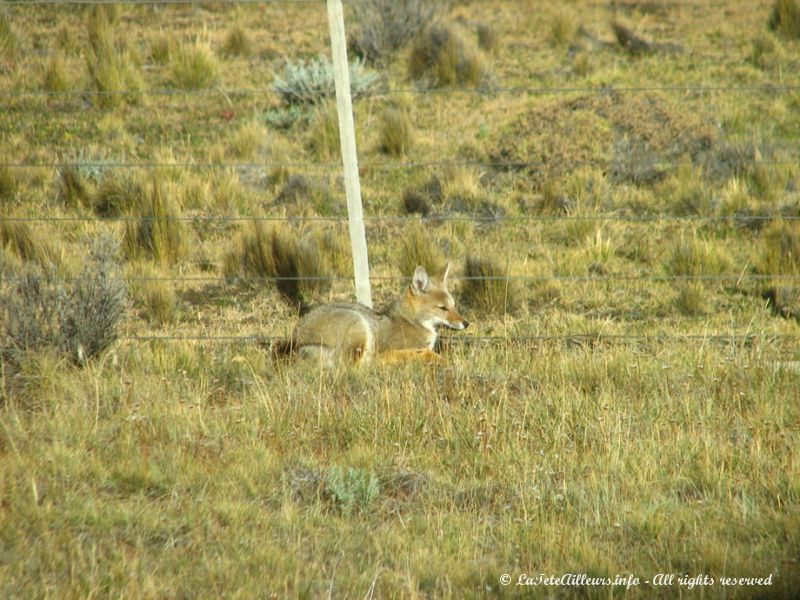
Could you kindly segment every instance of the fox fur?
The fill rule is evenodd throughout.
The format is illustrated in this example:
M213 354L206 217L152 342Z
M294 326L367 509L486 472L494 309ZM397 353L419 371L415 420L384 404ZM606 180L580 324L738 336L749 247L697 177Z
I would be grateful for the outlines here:
M455 309L454 302L447 286L449 263L440 276L430 277L423 266L417 267L405 291L383 310L375 311L356 303L332 303L315 308L300 318L290 340L276 344L272 350L277 354L296 353L304 357L315 358L328 367L344 363L360 365L375 359L385 362L394 362L417 359L438 363L442 358L432 350L438 338L437 327L444 326L454 329L464 329L470 324Z

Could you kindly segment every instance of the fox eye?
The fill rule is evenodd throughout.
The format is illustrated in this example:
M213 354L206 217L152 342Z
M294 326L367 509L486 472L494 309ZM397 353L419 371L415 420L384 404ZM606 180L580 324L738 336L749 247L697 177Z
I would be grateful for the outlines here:
M438 306L439 309L445 311L447 311L448 310L446 306L440 305L442 306Z

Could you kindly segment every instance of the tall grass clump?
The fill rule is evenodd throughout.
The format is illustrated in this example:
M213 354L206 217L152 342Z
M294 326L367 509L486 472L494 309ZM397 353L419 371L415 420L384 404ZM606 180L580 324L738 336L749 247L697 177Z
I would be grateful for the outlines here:
M83 270L70 284L57 276L54 270L45 271L36 267L29 267L14 285L3 290L3 339L0 352L11 367L19 366L26 352L54 349L70 357L74 362L81 364L98 355L116 340L118 326L125 312L127 297L126 287L119 270L119 244L113 237L107 236L98 239L93 245Z
M173 323L177 319L179 304L173 287L170 283L159 279L159 271L150 264L137 264L129 274L128 279L130 283L130 294L134 307L139 309L141 316L155 326L161 326Z
M704 240L694 237L684 238L674 244L664 264L667 273L675 276L690 277L717 276L731 273L735 263L727 250L708 240Z
M407 113L401 109L396 107L388 107L382 113L380 119L380 127L379 131L380 139L379 146L381 151L392 156L401 156L406 154L410 149L413 139L413 126Z
M763 274L776 274L780 275L793 274L800 274L800 224L793 222L779 221L772 224L763 231L760 254L756 259L756 269Z
M796 0L775 0L768 24L769 28L788 38L796 39L800 39L800 3Z
M183 224L178 220L178 211L166 195L162 185L155 179L148 193L142 196L131 217L125 222L124 244L125 254L132 259L145 256L163 264L175 264L186 252Z
M329 159L339 155L341 146L337 108L335 102L329 102L318 106L314 111L308 129L307 146L319 159Z
M273 89L281 98L285 105L294 105L315 104L335 96L335 87L332 63L325 55L309 60L287 61L283 75L275 79L273 83ZM355 99L374 87L378 81L378 75L366 69L360 60L356 60L349 65L350 74L351 92Z
M228 32L221 48L223 55L230 57L238 56L243 57L249 56L253 50L252 43L244 28L240 25L236 23Z
M424 29L436 20L446 7L447 3L441 0L375 0L368 2L358 2L351 4L357 25L355 32L348 40L349 49L355 55L369 62L382 61L404 46Z
M70 86L70 81L66 64L63 58L60 54L54 54L46 64L43 76L42 85L44 90L52 92L62 92L68 90Z
M550 23L549 34L549 40L552 45L558 47L564 47L572 41L576 29L574 20L571 15L563 11L554 14Z
M301 238L296 230L284 225L275 224L268 226L261 221L254 220L241 234L236 241L235 247L225 258L224 269L226 276L235 280L237 276L256 279L256 285L266 283L257 281L260 278L274 281L276 289L290 304L302 310L307 306L312 298L316 297L330 289L332 271L330 259L322 252L317 239Z
M208 45L198 40L194 42L178 46L170 55L171 78L173 83L179 88L192 90L208 88L217 81L219 70L219 64Z
M506 269L490 259L468 256L465 262L464 275L462 279L461 292L463 299L472 307L490 314L499 315L516 312L520 308L522 299L521 294L516 281L510 278Z
M90 11L87 24L89 46L86 53L87 66L95 95L94 100L96 105L102 108L116 108L126 101L135 101L144 86L143 80L128 49L116 42L115 35L116 18L110 5L97 5Z
M12 58L16 53L19 44L17 36L12 27L10 19L5 11L0 11L0 57Z
M416 267L421 265L431 274L437 274L443 271L446 263L444 255L431 238L427 229L419 223L413 223L408 229L402 240L401 250L398 261L398 265L402 273L407 275L413 273Z
M42 229L33 230L27 223L20 221L13 221L0 217L0 245L14 253L22 259L36 263L46 269L54 268L60 266L62 262L61 253L52 246L49 239Z
M58 199L63 203L65 207L74 208L86 205L90 201L91 191L90 182L84 177L78 169L71 165L68 165L59 170L56 179L56 186Z
M16 195L19 186L19 182L15 172L11 167L4 166L0 166L0 202L8 202L14 199ZM0 154L0 162L4 162L6 158Z
M105 175L91 196L91 206L96 215L106 218L116 217L130 212L141 206L146 194L146 186L138 175L126 173L113 173Z
M409 75L416 80L425 80L430 86L439 87L458 85L471 85L477 87L484 87L490 84L491 76L489 68L483 55L473 42L461 30L450 24L438 24L429 28L415 39L409 61Z

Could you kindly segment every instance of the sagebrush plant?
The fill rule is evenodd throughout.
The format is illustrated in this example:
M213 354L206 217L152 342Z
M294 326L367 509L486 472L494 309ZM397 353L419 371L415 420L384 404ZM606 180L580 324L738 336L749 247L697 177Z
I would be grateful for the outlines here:
M119 268L119 244L112 236L102 236L95 241L82 271L71 281L66 281L52 269L46 270L30 265L14 284L3 289L4 329L1 355L13 367L19 367L27 353L51 349L59 351L76 363L82 364L101 353L116 340L118 326L125 312L127 300L127 289Z
M172 82L181 89L195 90L208 88L216 82L219 75L220 68L219 63L209 46L198 38L194 42L181 44L175 50L171 52L169 57Z
M145 256L163 264L173 264L183 257L186 251L184 227L173 201L167 194L163 184L154 178L147 187L147 192L138 198L138 205L125 221L124 242L125 254L132 259Z
M348 467L346 470L338 466L333 466L328 469L324 481L324 491L334 507L347 517L356 512L362 513L367 511L380 494L380 483L376 473L362 469Z
M323 54L309 60L287 60L282 76L275 78L272 87L286 105L317 104L335 96L335 86L332 63L328 57ZM349 64L351 92L354 99L375 88L379 79L377 74L367 69L360 60L355 60Z
M370 62L385 60L433 23L444 12L448 3L442 0L376 0L369 2L358 2L351 4L357 25L356 30L348 39L349 49L356 55Z
M428 84L437 87L460 85L470 85L476 87L488 87L492 81L491 72L484 56L471 39L455 25L448 23L442 23L430 27L414 41L409 61L409 75L416 80L426 80Z
M465 261L464 272L461 282L461 297L467 304L488 314L499 315L512 314L518 311L521 305L522 297L517 281L510 277L507 267L502 265L495 261L484 257L468 256Z

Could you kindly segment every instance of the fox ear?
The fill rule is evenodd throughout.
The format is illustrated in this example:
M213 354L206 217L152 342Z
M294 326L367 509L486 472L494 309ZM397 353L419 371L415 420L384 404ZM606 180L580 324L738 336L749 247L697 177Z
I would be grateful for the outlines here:
M430 280L428 273L423 266L418 266L413 274L412 283L412 291L416 294L424 292L427 290Z
M447 282L447 279L451 265L451 261L448 261L441 276L441 278L442 284L446 286Z

